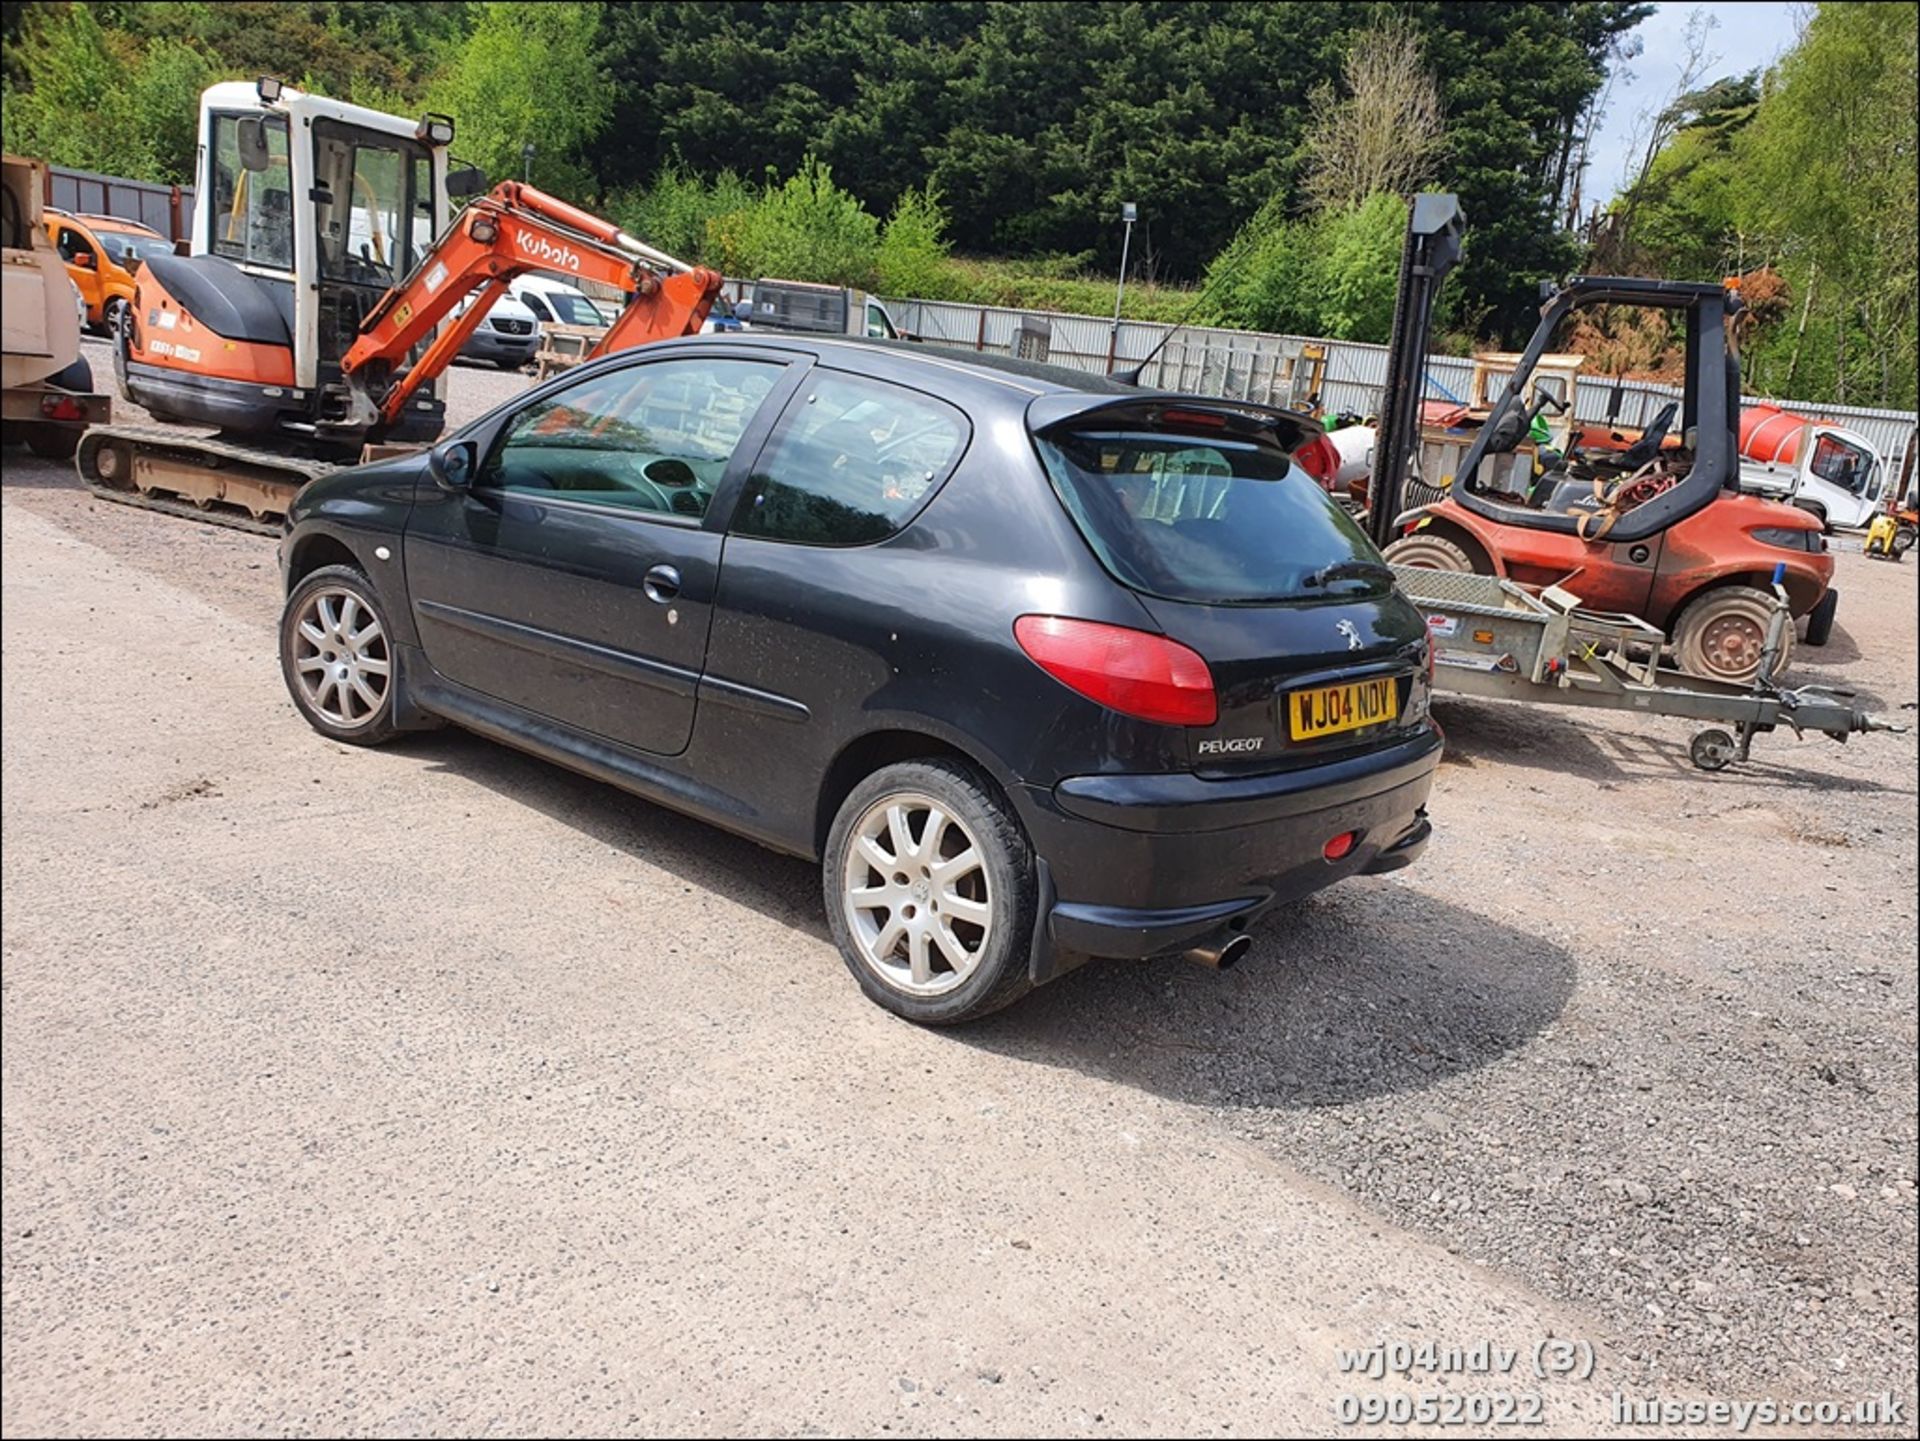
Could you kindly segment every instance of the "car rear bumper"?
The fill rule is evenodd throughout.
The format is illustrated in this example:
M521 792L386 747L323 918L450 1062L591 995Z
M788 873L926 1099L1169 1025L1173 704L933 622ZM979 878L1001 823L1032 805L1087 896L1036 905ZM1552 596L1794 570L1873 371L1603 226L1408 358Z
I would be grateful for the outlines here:
M1100 956L1142 958L1175 952L1248 928L1264 911L1352 876L1402 869L1420 856L1433 832L1424 810L1443 743L1431 724L1407 740L1379 751L1284 773L1212 780L1189 774L1096 776L1070 779L1052 788L1022 787L1022 811L1036 850L1047 863L1055 896L1046 923L1049 937L1060 949ZM1358 833L1353 848L1336 861L1325 858L1327 842L1347 832Z

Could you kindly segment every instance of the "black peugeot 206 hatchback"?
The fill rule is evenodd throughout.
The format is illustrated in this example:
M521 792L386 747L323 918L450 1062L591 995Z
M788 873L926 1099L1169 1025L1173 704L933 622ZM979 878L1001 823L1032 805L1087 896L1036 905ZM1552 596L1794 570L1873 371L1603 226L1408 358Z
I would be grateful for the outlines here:
M784 336L705 337L651 345L564 373L420 454L347 470L309 486L293 508L281 553L287 596L280 636L283 671L296 706L324 736L363 745L449 721L821 864L827 917L847 965L870 998L913 1021L951 1024L998 1009L1086 956L1138 958L1177 953L1231 965L1263 911L1341 879L1409 865L1431 834L1425 808L1441 740L1428 716L1431 655L1424 625L1360 530L1288 456L1312 434L1306 417L1257 405L1141 390L1080 373L917 346Z

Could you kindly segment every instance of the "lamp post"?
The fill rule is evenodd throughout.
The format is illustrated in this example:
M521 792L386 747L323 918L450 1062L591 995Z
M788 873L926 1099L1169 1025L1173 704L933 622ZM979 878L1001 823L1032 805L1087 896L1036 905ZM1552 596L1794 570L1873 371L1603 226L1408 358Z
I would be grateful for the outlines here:
M1124 202L1122 209L1122 217L1124 225L1122 261L1116 291L1116 302L1112 330L1117 334L1121 313L1130 248L1131 231L1137 218L1137 205L1132 202Z
M523 181L530 184L532 162L536 152L536 147L533 143L529 142L523 145Z

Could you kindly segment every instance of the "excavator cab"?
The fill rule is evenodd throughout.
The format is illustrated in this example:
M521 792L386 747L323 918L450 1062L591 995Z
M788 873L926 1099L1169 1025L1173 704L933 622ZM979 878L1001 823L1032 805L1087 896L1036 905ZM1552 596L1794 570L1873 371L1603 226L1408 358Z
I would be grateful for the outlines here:
M417 265L448 223L450 120L440 116L402 119L265 80L212 85L201 97L196 184L200 202L187 256L156 257L143 270L129 325L119 340L118 366L128 395L158 415L252 436L285 433L308 440L317 451L358 449L367 428L351 419L339 364L357 338L362 320ZM444 427L444 402L437 380L420 385L382 440L430 442Z

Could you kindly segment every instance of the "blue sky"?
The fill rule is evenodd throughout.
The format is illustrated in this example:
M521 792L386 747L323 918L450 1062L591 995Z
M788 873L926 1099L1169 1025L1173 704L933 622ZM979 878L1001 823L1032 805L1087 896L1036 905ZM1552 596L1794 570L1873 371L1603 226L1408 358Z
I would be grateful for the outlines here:
M1756 0L1752 3L1663 3L1632 32L1644 42L1640 56L1624 64L1632 79L1623 74L1615 81L1595 144L1584 190L1590 202L1603 203L1616 192L1636 158L1633 152L1634 130L1643 112L1658 110L1676 89L1685 55L1684 35L1690 14L1698 9L1719 22L1709 36L1707 52L1720 58L1704 74L1702 82L1767 66L1792 45L1797 32L1796 14L1806 8L1799 4Z

